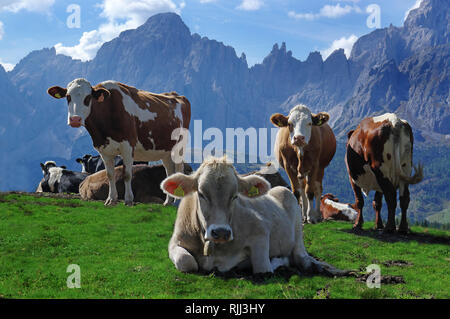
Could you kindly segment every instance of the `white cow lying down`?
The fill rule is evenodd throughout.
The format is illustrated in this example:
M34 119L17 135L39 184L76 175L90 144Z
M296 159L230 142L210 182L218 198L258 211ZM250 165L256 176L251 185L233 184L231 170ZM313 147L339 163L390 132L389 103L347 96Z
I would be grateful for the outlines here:
M285 265L294 266L305 272L322 272L328 275L343 275L347 273L315 259L308 255L304 246L303 240L300 208L294 195L286 187L277 187L270 189L270 184L264 179L255 175L239 177L232 164L227 162L225 158L211 158L202 163L198 170L190 175L179 173L170 176L161 183L162 190L174 197L182 199L178 209L174 231L169 244L169 256L177 269L183 272L195 272L201 270L211 271L215 268L221 272L226 272L235 267L242 268L252 267L253 273L264 273L273 272L278 266Z

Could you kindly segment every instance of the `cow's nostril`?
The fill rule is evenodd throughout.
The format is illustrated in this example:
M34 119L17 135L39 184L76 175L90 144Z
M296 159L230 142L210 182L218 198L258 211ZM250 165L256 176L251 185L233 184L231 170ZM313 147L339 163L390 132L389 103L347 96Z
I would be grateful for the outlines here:
M212 230L211 233L211 234L214 239L218 239L219 237L219 235L217 231L216 230Z

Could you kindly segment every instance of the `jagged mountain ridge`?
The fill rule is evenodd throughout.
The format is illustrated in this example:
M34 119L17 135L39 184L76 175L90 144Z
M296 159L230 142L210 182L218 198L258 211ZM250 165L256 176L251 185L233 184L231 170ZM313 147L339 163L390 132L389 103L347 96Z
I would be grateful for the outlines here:
M124 31L116 38L104 44L92 61L82 62L56 53L54 48L34 51L20 61L13 71L3 74L9 84L0 87L0 94L17 97L0 102L1 109L12 108L12 116L22 123L20 134L11 134L9 138L0 135L1 145L9 150L12 158L26 159L35 166L31 175L39 173L38 161L55 158L69 160L85 153L93 153L90 139L85 130L69 128L66 123L67 109L62 103L51 98L45 92L52 85L65 85L74 78L85 77L94 84L111 78L153 92L176 91L187 96L192 103L192 119L202 119L204 128L271 127L269 116L275 112L286 112L297 103L304 103L316 111L328 111L331 116L331 123L337 135L344 140L348 130L356 125L363 117L386 112L396 112L413 124L418 141L447 142L446 135L450 135L449 113L449 1L424 0L418 9L411 11L403 27L390 27L374 31L360 38L355 44L348 60L343 50L336 50L324 62L319 52L312 52L305 61L298 61L287 48L285 43L276 44L262 63L249 68L244 54L239 57L233 48L217 41L191 33L180 17L173 13L157 14L137 29ZM7 127L11 121L5 120L5 130L12 132L12 126ZM5 177L0 182L0 189L5 189ZM27 165L22 164L23 169L30 170ZM20 106L11 108L13 102Z

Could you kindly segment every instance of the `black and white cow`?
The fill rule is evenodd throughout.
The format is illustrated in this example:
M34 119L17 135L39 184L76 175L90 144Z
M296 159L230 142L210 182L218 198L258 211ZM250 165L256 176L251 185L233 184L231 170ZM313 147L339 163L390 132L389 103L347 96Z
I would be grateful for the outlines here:
M38 187L38 191L56 193L79 193L79 185L88 175L87 173L75 172L67 170L65 166L57 167L55 162L49 161L44 163L45 164L40 163L44 177L40 184L40 191Z
M84 173L93 174L100 171L105 169L105 167L102 159L100 155L95 156L89 155L91 154L86 154L82 158L78 158L77 157L76 162L82 165L82 172ZM115 160L115 167L123 165L123 161L121 157L116 155ZM134 161L132 165L148 164L148 162L138 162Z

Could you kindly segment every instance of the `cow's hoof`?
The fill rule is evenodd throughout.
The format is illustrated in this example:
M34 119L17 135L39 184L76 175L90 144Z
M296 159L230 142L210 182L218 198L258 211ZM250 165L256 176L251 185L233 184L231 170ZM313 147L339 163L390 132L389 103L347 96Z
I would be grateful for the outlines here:
M399 227L398 231L397 232L402 235L407 235L410 231L410 230L407 226L406 228L404 227Z
M390 234L395 233L396 229L395 226L387 226L383 229L383 233L386 234Z
M355 233L361 233L362 231L362 225L360 224L356 224L358 225L354 225L352 228L352 232Z
M379 224L374 226L374 230L383 230L384 229L384 225L383 224Z
M125 201L125 205L130 207L133 206L133 201Z
M117 205L117 200L109 199L109 198L105 201L104 205L107 206L113 206Z

